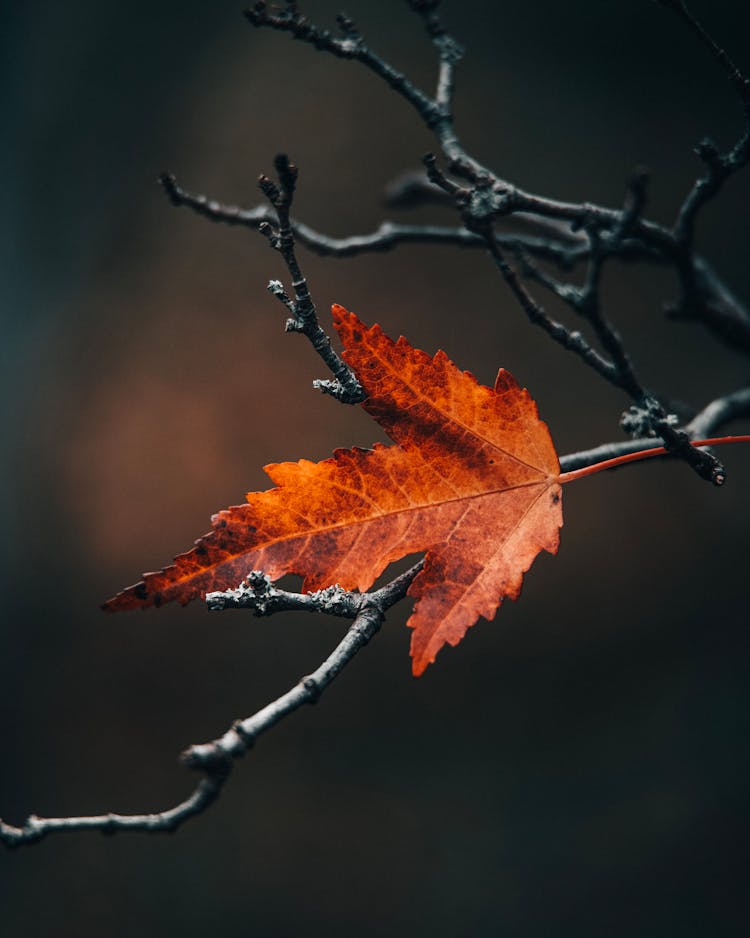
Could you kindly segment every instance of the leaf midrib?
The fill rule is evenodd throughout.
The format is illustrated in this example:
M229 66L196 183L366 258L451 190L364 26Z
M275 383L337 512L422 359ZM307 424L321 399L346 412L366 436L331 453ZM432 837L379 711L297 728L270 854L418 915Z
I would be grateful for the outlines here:
M454 503L468 501L514 491L525 488L540 486L541 490L538 497L556 481L556 477L547 475L540 480L531 481L456 497L400 508L361 519L309 529L303 532L298 532L268 540L253 547L232 554L184 579L189 580L223 564L234 558L281 543L347 528L351 528L372 523L379 518L393 517L413 511L417 511ZM219 533L216 529L204 537L210 537ZM246 508L249 506L243 505L237 507Z

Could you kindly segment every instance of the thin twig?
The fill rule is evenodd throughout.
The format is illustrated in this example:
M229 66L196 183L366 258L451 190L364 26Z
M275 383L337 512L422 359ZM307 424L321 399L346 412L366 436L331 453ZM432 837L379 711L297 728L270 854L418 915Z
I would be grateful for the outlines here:
M291 276L294 293L294 300L287 295L280 281L274 280L269 282L268 289L291 312L285 327L290 332L299 332L305 335L334 376L334 380L323 379L314 381L315 387L345 403L354 404L364 400L364 392L354 373L334 350L329 337L320 325L306 279L303 274L296 256L294 234L290 219L290 211L294 196L298 171L285 154L280 154L274 159L278 178L278 185L263 174L259 179L259 185L276 212L277 228L267 221L261 221L258 227L273 249L279 252Z
M268 576L261 571L251 571L236 589L206 593L205 599L209 611L222 611L228 609L251 609L256 616L267 616L280 611L300 611L324 613L349 618L355 617L360 607L362 599L360 594L350 592L337 585L310 593L297 593L276 588Z
M97 830L108 835L120 831L142 831L150 833L167 833L173 831L190 818L205 811L218 797L228 774L214 771L206 774L189 797L173 807L157 813L125 815L113 813L102 815L72 817L41 817L31 814L21 827L17 827L0 820L0 840L11 848L35 842L52 833L86 830Z
M707 168L705 174L696 181L686 197L680 209L674 228L675 237L680 244L690 250L692 249L697 217L703 206L718 194L726 180L750 161L750 128L745 131L740 139L727 154L722 155L714 142L706 138L695 149Z
M685 428L691 439L699 439L711 436L714 431L734 419L750 417L750 386L727 394L714 400L707 405L694 417L690 421Z
M750 417L750 388L745 388L720 397L710 402L683 427L684 431L691 440L701 439L711 435L732 420ZM664 439L658 436L652 435L629 440L607 443L590 449L569 454L560 457L561 471L570 471L592 465L608 459L664 444Z
M189 766L202 769L240 756L251 747L258 736L305 703L315 703L325 689L357 653L379 630L386 610L405 596L410 585L423 566L422 560L378 591L366 594L351 594L353 603L357 608L355 621L334 651L315 671L305 677L292 689L250 717L236 723L222 736L210 743L190 747L183 755L183 761ZM320 611L329 612L327 600L323 598ZM334 614L347 615L345 611L340 610ZM327 592L320 591L319 596Z
M568 330L563 324L553 319L532 296L502 252L494 233L491 196L492 186L489 177L482 177L473 188L460 186L446 176L438 166L434 154L428 154L423 158L429 180L451 196L462 214L465 226L483 239L488 252L506 283L518 301L531 323L540 327L561 346L577 355L592 368L609 382L621 387L622 376L614 364L606 359L589 344L580 332ZM514 248L518 253L518 244Z
M441 118L434 102L402 74L366 45L361 35L348 17L338 17L338 24L343 34L342 38L335 38L330 31L315 26L292 5L282 9L272 8L267 2L257 2L243 13L254 27L267 27L290 34L296 39L312 45L319 50L327 52L339 58L358 61L388 84L391 89L406 99L417 111L428 126L433 126Z
M532 264L524 247L519 243L515 250L520 262L522 274L547 288L589 322L604 350L608 354L612 367L611 374L617 376L617 385L625 390L638 402L650 395L638 379L621 337L615 328L603 314L601 306L600 289L604 266L607 259L617 254L620 244L627 238L641 216L645 201L646 173L638 170L631 178L619 224L606 236L594 226L585 225L585 232L589 243L588 264L583 287L561 281Z
M171 832L191 818L203 812L217 799L233 767L233 760L245 753L259 736L306 703L314 703L328 686L380 629L386 611L405 596L411 583L424 565L420 562L375 592L359 594L336 591L336 600L332 601L333 590L324 590L309 597L301 597L308 611L346 616L355 620L334 650L314 672L305 676L290 690L249 717L236 722L220 737L211 742L192 746L181 755L183 763L204 773L204 777L187 799L173 807L159 813L125 815L112 813L104 815L72 817L39 817L33 814L19 827L0 820L0 841L11 847L32 843L51 833L79 830L98 830L104 833L123 831L141 831L149 833ZM269 580L256 572L254 578L259 596L263 594L262 579L272 592ZM270 614L283 606L279 606L259 614ZM295 594L283 594L290 598Z
M525 312L530 322L542 328L552 338L565 349L574 353L610 383L618 387L624 387L623 377L613 363L605 358L589 344L578 330L569 330L561 323L553 319L539 303L530 294L512 266L507 261L492 235L488 232L485 241L489 253L508 286Z
M349 257L365 253L389 251L401 244L443 244L461 247L484 248L484 239L463 227L436 225L412 225L383 221L374 232L338 238L320 232L290 215L289 223L296 241L320 256ZM276 213L267 205L259 205L249 209L225 204L201 195L190 193L180 186L174 175L163 173L160 181L171 203L176 206L184 206L214 222L249 228L256 232L260 222L276 222ZM496 235L499 244L509 249L519 243L530 255L549 260L566 267L588 256L587 241L571 234L566 238L563 226L555 226L549 231L561 234L559 239L504 232ZM626 259L659 261L659 257L651 250L631 239L624 247L623 253ZM516 219L524 223L528 217L521 215Z
M739 95L746 118L750 121L750 81L740 70L728 54L713 38L687 7L683 0L657 0L664 6L676 12L705 45L722 68Z
M745 120L745 127L740 137L730 150L723 154L711 139L706 138L697 145L695 151L705 165L705 173L695 181L682 202L672 231L677 245L675 263L680 279L682 296L678 305L667 308L673 318L688 319L701 319L726 341L735 339L739 346L750 352L750 340L746 328L748 317L747 311L731 297L731 303L726 301L729 292L716 276L706 277L707 265L694 255L695 228L701 209L718 194L727 180L750 162L750 82L726 52L713 38L682 0L659 0L662 4L676 13L708 49L724 71L739 95Z
M664 445L672 454L681 458L691 466L700 476L716 485L722 485L727 477L722 463L711 453L692 447L688 435L683 431L673 429L661 404L641 386L630 366L623 369L619 361L614 362L605 358L590 345L579 331L571 331L548 315L542 306L533 298L519 278L515 270L507 261L492 237L488 235L487 240L488 250L500 272L532 323L541 327L563 347L577 355L587 364L612 384L625 390L639 402L645 401L649 403L653 426L662 436ZM609 327L611 342L620 342L617 334Z

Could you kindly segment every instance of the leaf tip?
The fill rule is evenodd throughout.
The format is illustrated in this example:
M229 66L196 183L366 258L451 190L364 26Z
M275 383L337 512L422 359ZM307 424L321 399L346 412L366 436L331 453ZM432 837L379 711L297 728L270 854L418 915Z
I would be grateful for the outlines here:
M520 386L512 374L504 368L501 367L498 371L494 385L494 391L500 394L504 392L516 392L520 390Z
M137 583L121 591L101 604L101 610L110 613L122 611L128 611L132 609L139 608L143 609L154 602L154 598L150 595L147 585L143 579ZM156 601L156 605L160 604Z

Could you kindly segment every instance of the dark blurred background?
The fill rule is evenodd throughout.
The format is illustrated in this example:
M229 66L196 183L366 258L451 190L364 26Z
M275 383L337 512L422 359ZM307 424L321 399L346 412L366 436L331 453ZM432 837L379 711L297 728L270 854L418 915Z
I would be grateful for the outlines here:
M381 434L366 415L310 391L321 368L302 338L283 335L283 311L264 290L267 279L286 275L261 237L221 227L169 206L154 180L171 169L188 188L248 206L257 202L255 179L285 149L301 166L297 214L331 234L369 231L384 215L382 188L433 145L407 105L361 68L245 24L237 0L6 2L3 12L3 412L0 816L17 823L28 815L160 810L185 796L195 780L176 761L181 748L213 737L278 694L321 661L346 627L338 620L208 614L200 605L108 618L97 609L101 600L190 545L214 511L266 485L262 464L297 457L324 458L335 446L368 445ZM0 855L0 904L4 936L260 936L598 936L732 936L746 933L747 889L742 867L748 758L747 521L750 454L740 446L723 450L730 481L717 491L680 464L647 464L570 486L560 555L537 560L520 601L478 625L417 682L410 677L405 603L320 702L279 726L238 767L220 803L172 836L75 834ZM648 0L445 2L445 19L468 48L457 92L458 130L473 153L522 186L550 196L618 205L635 164L653 169L651 216L669 222L698 167L690 148L707 132L728 146L740 131L740 109L724 77L676 17ZM431 352L440 347L488 383L501 363L530 387L562 453L615 438L625 399L528 325L484 256L454 249L412 247L340 262L300 254L321 311L336 300ZM748 381L748 362L695 325L669 323L660 310L677 288L670 272L612 267L606 277L605 298L647 385L695 406ZM742 298L750 299L748 176L734 180L700 223L700 246ZM403 3L353 0L347 9L379 50L428 88L436 73L432 49ZM693 7L747 69L750 11L740 0L694 0ZM338 4L311 0L304 7L318 22L331 23ZM402 217L452 220L436 207Z

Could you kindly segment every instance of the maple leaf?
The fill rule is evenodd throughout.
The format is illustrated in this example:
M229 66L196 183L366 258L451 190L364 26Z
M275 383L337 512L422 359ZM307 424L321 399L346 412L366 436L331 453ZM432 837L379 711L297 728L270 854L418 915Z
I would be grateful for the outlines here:
M362 405L394 441L393 447L376 444L372 450L340 449L327 461L272 464L264 468L276 488L247 495L247 503L221 511L212 518L213 530L161 572L144 574L143 580L109 600L103 608L113 611L195 599L208 592L236 586L252 569L261 569L273 579L288 573L303 575L306 592L337 583L347 589L367 590L390 563L412 553L425 552L425 564L408 591L417 600L411 617L413 674L420 675L445 643L456 645L480 616L491 620L503 598L518 598L523 576L541 550L557 553L562 515L559 461L547 427L539 418L535 401L501 368L493 389L480 384L471 373L459 370L441 350L431 357L401 338L395 343L376 325L367 329L354 314L334 305L333 316L346 358L367 394Z

